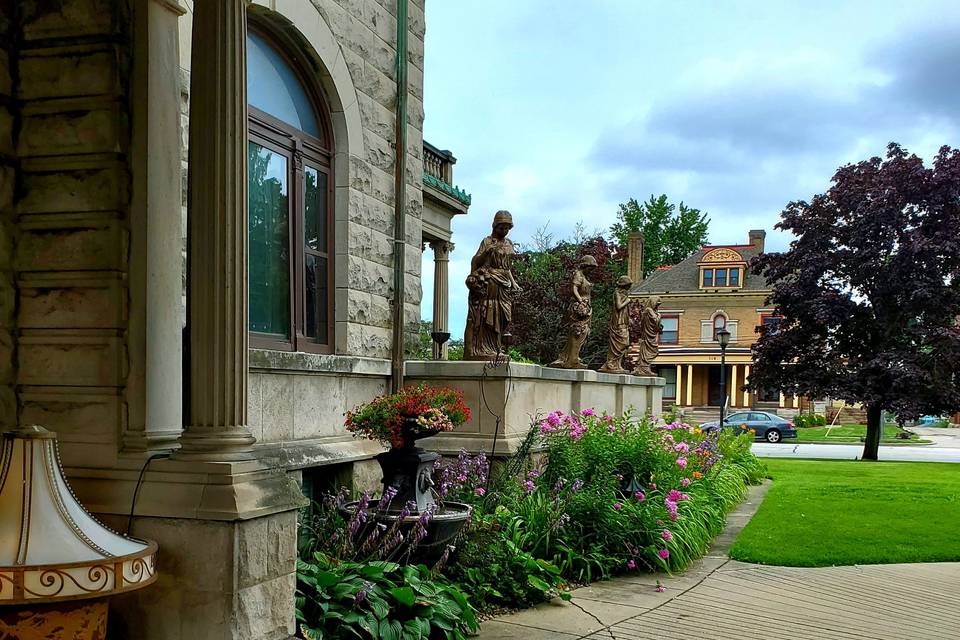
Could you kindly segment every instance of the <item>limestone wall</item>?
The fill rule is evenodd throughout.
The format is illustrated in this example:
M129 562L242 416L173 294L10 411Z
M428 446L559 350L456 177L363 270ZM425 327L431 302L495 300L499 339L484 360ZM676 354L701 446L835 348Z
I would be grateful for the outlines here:
M54 4L37 0L19 2L19 45L15 93L22 109L16 148L20 172L15 212L18 237L14 259L18 292L16 322L18 333L16 380L20 390L20 422L42 424L59 432L65 464L107 464L116 457L118 433L124 428L126 417L124 398L129 361L126 331L129 263L129 114L125 89L129 62L129 12L126 2L99 0L67 0Z
M396 27L394 0L255 0L248 11L252 21L289 36L294 48L315 62L318 80L333 114L336 154L335 280L336 354L389 359L392 341L394 178ZM408 333L417 333L421 295L420 274L421 263L423 80L424 17L422 0L410 2L410 47L407 147L407 191L405 317ZM184 93L188 92L191 2L183 2L189 12L181 21L181 62L185 78ZM356 126L350 126L352 116Z
M14 157L15 152L14 139L15 114L13 97L14 93L15 53L12 48L14 39L13 3L1 3L0 8L0 429L15 426L17 419L17 407L14 383L16 363L14 332L16 297L14 286L14 261L16 230L13 198L16 175Z

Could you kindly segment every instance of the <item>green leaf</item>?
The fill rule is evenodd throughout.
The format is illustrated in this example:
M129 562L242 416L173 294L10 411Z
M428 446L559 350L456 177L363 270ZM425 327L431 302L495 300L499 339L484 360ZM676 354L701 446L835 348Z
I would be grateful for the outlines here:
M557 594L559 598L565 601L571 601L572 599L572 595L570 592L566 591L561 591Z
M399 587L390 589L388 591L398 603L411 608L416 602L416 595L413 589L409 587Z
M377 618L382 620L388 616L390 609L388 604L383 600L379 598L368 597L368 602L370 606Z
M398 621L381 620L379 623L379 633L381 640L401 640L401 627Z
M532 575L528 575L527 578L528 583L535 588L545 593L551 591L551 586L546 582L542 579L536 576Z

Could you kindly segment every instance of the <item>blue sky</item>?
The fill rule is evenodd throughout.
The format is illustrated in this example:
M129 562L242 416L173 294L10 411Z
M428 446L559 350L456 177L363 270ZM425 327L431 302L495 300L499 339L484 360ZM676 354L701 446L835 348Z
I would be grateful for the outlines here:
M428 0L425 69L425 139L456 155L455 182L474 196L469 215L455 219L451 272L450 321L453 337L462 337L466 302L464 283L473 254L499 208L514 213L514 240L523 244L542 226L563 238L581 221L588 230L606 230L615 219L618 203L662 193L710 214L710 243L744 243L751 228L766 228L768 250L785 249L790 238L772 230L785 203L824 191L838 166L883 153L888 141L897 141L928 160L943 143L960 147L960 1L862 2L708 0ZM424 317L431 317L432 252L424 252Z

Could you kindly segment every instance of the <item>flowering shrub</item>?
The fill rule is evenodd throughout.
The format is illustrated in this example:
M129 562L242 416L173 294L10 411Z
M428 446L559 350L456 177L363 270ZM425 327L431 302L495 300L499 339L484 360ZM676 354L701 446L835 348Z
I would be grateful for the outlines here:
M471 412L464 402L462 391L445 388L436 388L422 384L415 387L408 387L395 394L377 397L373 401L359 406L347 413L345 423L347 430L354 434L399 448L405 445L404 431L406 427L416 434L422 434L449 431L471 419ZM405 425L408 418L415 418L413 425Z

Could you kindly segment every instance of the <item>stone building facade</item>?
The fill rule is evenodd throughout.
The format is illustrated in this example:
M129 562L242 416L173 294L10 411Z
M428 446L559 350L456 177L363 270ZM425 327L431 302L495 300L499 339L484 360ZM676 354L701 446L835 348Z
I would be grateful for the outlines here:
M394 340L395 225L398 4L395 0L28 0L0 3L0 426L38 423L58 432L64 466L82 503L122 531L133 509L131 534L156 539L161 546L160 579L151 590L114 601L111 633L121 638L286 638L292 634L297 512L312 484L371 483L375 444L353 440L342 430L343 411L388 389ZM450 199L449 216L466 212L465 193L424 178L423 105L424 3L407 3L407 101L403 256L403 324L415 329L420 317L422 242L449 241L449 218L433 216L430 234L422 230L425 188ZM289 332L277 348L247 334L249 274L250 190L267 198L283 196L291 231ZM255 69L273 70L291 96L306 95L319 129L306 133L257 100ZM269 161L280 159L290 171L248 185L252 141ZM302 230L323 210L326 244ZM305 302L324 293L328 306ZM271 147L264 135L292 143ZM327 190L310 181L323 174Z

